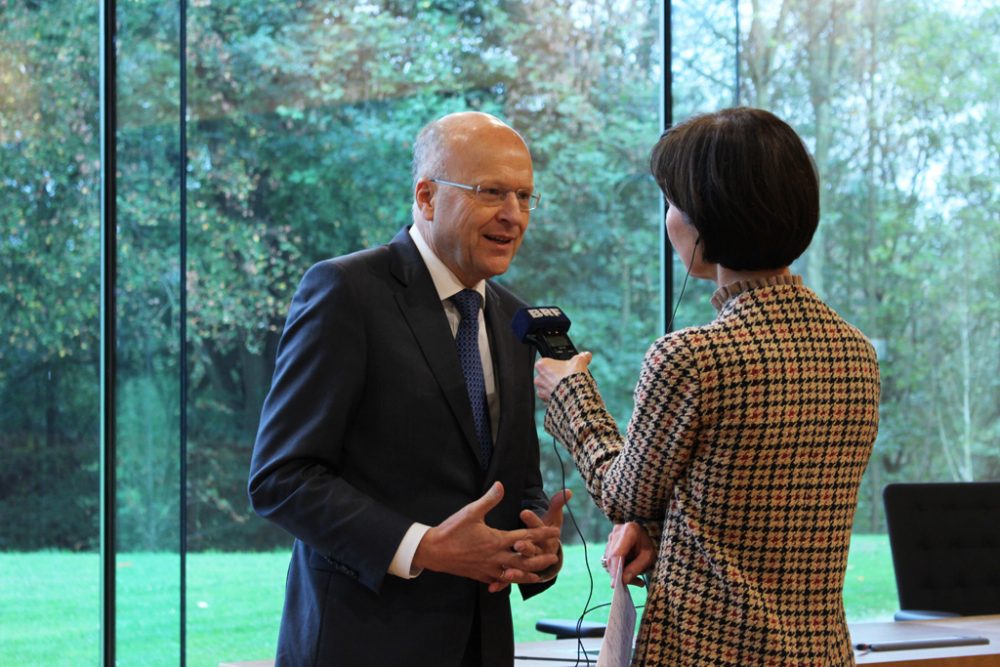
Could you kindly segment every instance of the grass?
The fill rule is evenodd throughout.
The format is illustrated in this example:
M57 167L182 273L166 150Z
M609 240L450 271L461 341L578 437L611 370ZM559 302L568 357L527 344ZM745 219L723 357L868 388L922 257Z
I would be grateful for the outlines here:
M100 597L100 565L98 555L57 552L0 553L0 665L63 666L97 665L99 661ZM219 661L262 659L273 655L280 615L288 553L189 553L187 564L187 666L216 667ZM117 665L176 666L179 662L179 557L175 554L121 554L117 564ZM845 602L850 621L889 620L896 607L896 592L887 540L883 534L853 538L845 586ZM515 591L511 596L517 642L551 638L533 630L538 618L577 618L585 606L590 586L581 546L566 547L565 566L556 584L544 594L523 602ZM604 545L592 545L587 549L594 583L590 608L611 601L607 577L598 564ZM606 621L606 606L587 614L587 620ZM635 604L644 603L644 590L632 588Z

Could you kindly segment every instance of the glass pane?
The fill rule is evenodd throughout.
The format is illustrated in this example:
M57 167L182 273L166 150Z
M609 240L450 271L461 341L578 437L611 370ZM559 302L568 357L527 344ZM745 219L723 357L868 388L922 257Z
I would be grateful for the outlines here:
M1000 124L994 92L1000 80L996 37L1000 6L996 1L967 4L908 0L843 2L803 0L739 2L739 103L769 109L788 121L805 139L815 157L822 187L822 219L810 249L793 267L818 294L873 341L879 354L882 379L880 434L861 489L845 589L845 604L850 621L885 620L898 608L882 510L881 491L887 482L994 479L1000 474L1000 453L995 447L1000 400L996 369L1000 366L1000 288L995 275L1000 254L997 129ZM698 21L679 20L690 6L692 17L734 10L732 3L675 3L675 73L693 81L715 82L718 99L699 99L687 86L677 101L675 119L730 103L737 80L692 47L703 34L712 33L708 54L734 49L732 36L724 18L699 34ZM705 322L714 313L689 310L681 305L681 325Z
M511 93L535 106L523 129L533 147L537 186L543 194L543 205L532 217L532 226L516 261L504 279L531 304L560 306L572 320L570 335L577 348L595 353L590 369L600 386L602 396L623 431L631 414L633 389L646 349L662 332L661 299L661 195L648 170L649 150L659 135L662 70L659 2L570 3L568 17L564 9L547 9L542 20L534 15L523 27L526 36L508 45L514 54L531 54L511 84ZM575 493L570 508L586 544L580 540L568 517L563 532L566 549L563 570L553 588L523 604L513 593L517 642L552 638L533 629L539 618L578 619L587 609L586 621L606 622L611 591L599 562L611 525L589 495L567 450L541 429L545 406L538 400L537 420L546 490L551 493L565 485ZM645 590L633 589L636 604L643 604Z
M121 665L177 665L180 658L180 562L179 403L180 294L178 152L179 148L179 85L177 16L175 5L139 2L118 5L118 37L117 220L118 237L116 422L118 527L116 565L116 658Z
M845 13L834 2L795 8L783 30L782 45L768 69L761 60L748 59L743 95L749 103L764 103L785 117L809 139L821 175L824 215L816 239L797 267L812 287L872 339L880 355L882 375L882 411L879 438L861 490L854 529L857 536L879 535L885 530L880 491L890 481L994 479L1000 469L1000 456L994 445L1000 393L995 370L1000 362L996 334L1000 327L1000 288L994 272L999 251L996 130L1000 125L993 94L1000 79L995 34L998 4L990 1L964 11L956 3L900 2L860 3ZM848 570L848 616L884 618L897 608L893 583L882 579L883 588L873 591L863 568ZM763 15L748 27L762 42L776 36L777 19ZM880 542L883 563L889 571L884 537ZM752 74L770 69L768 81ZM873 609L872 598L882 600L882 607ZM748 43L746 53L763 52Z
M615 413L625 420L631 407L631 388L646 347L659 331L659 194L646 172L647 153L659 130L659 3L516 3L499 7L492 3L452 2L410 5L392 2L214 3L193 3L189 13L190 103L188 198L191 388L189 443L189 594L188 659L193 663L270 657L274 650L291 538L251 514L247 503L246 476L261 405L269 385L275 348L292 295L304 270L315 261L385 242L410 219L412 139L426 122L449 111L478 108L501 116L523 132L532 147L541 202L517 261L504 280L531 303L560 305L571 316L576 343L601 352L595 366ZM587 576L581 564L573 593L548 593L553 610L527 609L517 627L518 640L534 639L533 622L543 614L577 618L586 600ZM582 490L571 462L564 460L567 481L578 493L574 506L588 540L604 540L607 525ZM554 492L562 476L547 436L543 436L547 491Z
M734 2L716 0L676 0L671 3L672 59L672 116L675 124L697 113L703 113L733 105L736 101L737 57L737 19ZM707 323L714 318L715 312L709 301L716 286L708 281L689 278L684 263L671 251L674 302L670 305L673 315L672 330Z
M100 329L99 210L99 78L97 5L79 0L60 0L49 3L0 3L0 313L0 549L0 665L98 664L100 631L99 562L99 339Z

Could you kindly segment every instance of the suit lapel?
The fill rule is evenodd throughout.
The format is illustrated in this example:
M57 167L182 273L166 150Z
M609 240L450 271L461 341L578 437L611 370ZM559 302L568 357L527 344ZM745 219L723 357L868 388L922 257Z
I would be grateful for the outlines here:
M505 454L506 434L509 428L505 419L505 406L513 405L513 385L512 370L514 366L514 352L511 348L512 335L507 335L510 331L512 314L508 313L492 285L487 280L486 287L486 325L489 331L495 379L500 408L492 458L486 476L487 481L495 479L497 467Z
M395 295L397 304L421 350L430 369L438 383L452 412L460 425L471 452L478 459L479 447L464 377L453 337L437 292L424 262L408 233L408 228L403 228L388 245L391 253L390 267L393 274L403 287Z

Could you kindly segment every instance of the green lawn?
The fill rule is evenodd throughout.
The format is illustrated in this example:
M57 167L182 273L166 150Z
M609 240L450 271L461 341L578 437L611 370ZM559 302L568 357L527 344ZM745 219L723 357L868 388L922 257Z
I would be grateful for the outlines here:
M97 665L99 653L99 560L96 555L55 552L0 553L0 666ZM222 659L260 659L273 655L281 607L288 552L274 553L210 553L188 555L187 664L191 667L215 667ZM118 603L118 665L175 666L179 663L179 558L172 554L136 554L121 555L117 567ZM849 620L888 620L896 607L896 594L886 536L858 536L853 539L845 587L845 599ZM515 592L512 596L517 641L529 641L547 638L533 629L538 618L578 618L586 602L590 586L581 547L567 547L563 573L551 590L524 603ZM594 579L591 607L611 601L608 579L598 563L604 545L587 548ZM606 606L586 615L587 620L604 621L608 615ZM644 603L644 591L632 588L635 604Z

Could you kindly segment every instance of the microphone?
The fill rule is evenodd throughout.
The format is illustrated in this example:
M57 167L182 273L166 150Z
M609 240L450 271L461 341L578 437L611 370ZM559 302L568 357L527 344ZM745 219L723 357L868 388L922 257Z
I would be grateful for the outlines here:
M552 306L522 308L517 311L512 321L512 327L516 336L522 343L534 345L541 356L561 360L569 359L576 355L577 351L567 334L571 324L570 320L558 307Z

